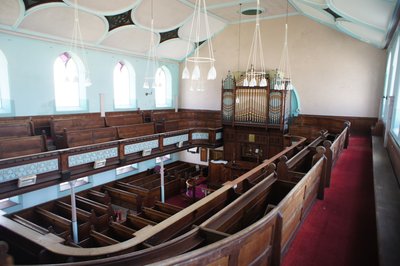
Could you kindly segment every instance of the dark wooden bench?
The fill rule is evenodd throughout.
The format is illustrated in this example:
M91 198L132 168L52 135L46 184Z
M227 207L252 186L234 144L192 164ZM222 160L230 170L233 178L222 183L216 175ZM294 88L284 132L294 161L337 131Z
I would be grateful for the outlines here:
M15 120L11 120L9 121L1 121L0 124L0 139L4 138L25 137L29 136L33 136L33 126L32 121L28 120L22 121L18 120L14 121Z
M154 123L145 123L143 124L134 124L130 125L118 126L116 127L118 136L118 138L122 139L127 138L131 138L148 135L151 135L155 133L154 127Z
M152 221L142 217L135 215L129 213L127 216L127 222L128 220L130 225L131 224L136 228L140 229L150 225L151 226L153 226L157 224L156 222Z
M46 141L45 136L32 136L26 137L10 138L6 138L0 139L0 159L28 155L42 152L47 151Z
M172 215L150 208L144 207L140 216L146 219L148 219L157 223L161 222L166 219L170 217Z
M143 118L142 114L130 114L128 115L108 116L105 117L105 120L106 126L110 127L119 126L124 126L128 125L139 124L143 123Z
M113 245L118 243L120 242L112 238L94 230L93 229L90 233L90 237L92 237L99 245L100 246L106 246Z
M156 187L156 188L149 189L123 182L119 181L118 180L115 184L116 187L120 189L128 191L141 196L143 201L143 206L148 207L152 207L154 204L154 202L160 199L160 189Z
M90 145L105 142L116 140L118 139L117 134L116 128L112 127L108 127L106 128L98 128L78 130L70 130L64 129L63 137L66 142L66 147L75 147L79 146Z
M64 130L71 131L88 129L101 128L105 128L105 122L104 118L99 117L95 118L92 117L88 118L83 117L78 119L77 118L73 119L51 119L50 121L51 135L53 140L55 144L58 149L67 147L67 143L64 135Z
M171 204L165 203L159 202L161 201L156 201L154 205L154 209L168 214L173 215L179 212L184 209L184 208L176 206Z
M122 206L132 210L136 210L139 213L142 207L142 200L141 196L127 191L115 188L106 185L102 187L110 196L114 204Z

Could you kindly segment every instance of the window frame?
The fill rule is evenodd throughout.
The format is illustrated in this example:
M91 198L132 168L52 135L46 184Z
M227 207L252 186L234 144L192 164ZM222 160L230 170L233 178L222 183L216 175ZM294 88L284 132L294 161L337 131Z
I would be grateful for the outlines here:
M155 76L157 77L158 72L161 71L164 73L166 82L165 87L165 92L166 98L164 102L166 104L158 105L157 98L157 93L158 89L157 78L155 82L156 86L154 96L155 106L156 110L158 108L171 108L173 107L172 86L172 77L171 72L167 66L163 65L156 70Z
M85 66L82 60L78 56L73 53L69 52L65 52L58 55L53 64L53 68L54 100L55 113L70 113L77 112L88 111L88 106L87 102L86 89L87 85L85 84L86 80L86 71ZM76 65L78 80L78 93L79 97L78 102L78 106L63 106L57 104L57 94L57 90L61 90L60 89L59 85L56 80L57 77L56 72L56 65L60 59L65 66L71 61ZM67 61L64 61L61 57L64 56L68 57ZM60 95L63 95L62 91Z
M5 55L1 49L0 52L0 115L5 114L10 114L12 111L11 104L10 91L9 82L8 61Z
M114 66L113 71L113 102L114 110L125 110L136 109L137 105L136 100L137 100L136 93L136 74L135 70L132 65L128 62L124 60L121 60ZM115 75L115 71L118 66L118 64L123 64L123 67L126 67L129 77L129 101L128 105L123 106L125 105L118 106L116 102L116 96Z

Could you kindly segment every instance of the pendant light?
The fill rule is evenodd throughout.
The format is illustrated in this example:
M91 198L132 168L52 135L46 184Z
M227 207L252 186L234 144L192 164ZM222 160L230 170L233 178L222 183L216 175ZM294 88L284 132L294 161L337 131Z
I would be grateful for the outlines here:
M144 79L143 88L146 89L156 88L155 79L155 75L158 68L158 61L156 53L156 46L157 44L154 37L155 33L154 32L154 25L153 4L153 0L151 0L151 32L148 51L147 58L146 70Z
M208 56L199 56L199 47L196 47L195 50L194 55L186 58L185 62L185 66L182 73L182 79L191 79L196 81L201 79L201 73L199 64L206 63L210 64L207 76L207 80L215 80L217 76L216 69L214 65L215 61L214 57L210 31L209 26L207 10L205 0L196 0L194 8L193 17L189 37L187 51L187 55L190 52L191 42L195 42L198 46L200 42L200 32L202 19L204 21L204 25L206 32L206 37L208 49ZM188 61L194 63L194 67L191 76L187 65Z
M267 86L266 74L264 62L263 50L261 34L260 29L259 15L260 5L260 0L257 0L257 4L256 23L254 32L247 65L245 78L243 82L243 86L254 87L256 86L265 87Z

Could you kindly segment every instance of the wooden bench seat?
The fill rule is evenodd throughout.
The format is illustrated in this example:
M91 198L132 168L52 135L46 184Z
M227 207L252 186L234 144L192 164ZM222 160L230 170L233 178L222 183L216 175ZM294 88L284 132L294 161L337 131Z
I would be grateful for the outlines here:
M79 207L87 211L89 211L93 210L96 214L96 216L105 215L103 214L108 214L112 216L114 212L113 211L111 206L109 205L107 205L91 200L78 195L76 195L76 201L77 207Z
M116 140L118 139L116 128L112 127L105 128L95 128L91 129L73 130L64 129L63 136L66 142L67 147L75 147L79 146L90 145L100 143Z
M0 139L5 138L10 138L23 137L32 136L34 135L32 122L30 120L20 121L22 120L17 120L15 121L11 120L9 121L4 121L0 122Z
M82 117L81 118L61 119L51 119L50 122L51 136L57 148L59 149L68 147L66 140L64 137L64 130L72 131L79 130L98 128L105 128L105 122L104 118L100 117L90 117L86 118Z
M88 191L87 195L90 199L95 201L107 205L111 202L111 199L107 193L103 193L99 191L91 189L91 190Z
M150 208L144 207L140 216L141 217L145 218L158 223L170 217L172 215Z
M127 240L134 237L134 235L133 234L137 231L124 225L120 223L114 222L110 222L110 230L111 230L121 238L122 238L125 240Z
M93 229L90 233L90 237L92 237L99 245L100 246L106 246L113 245L118 243L120 242L112 238L94 230Z
M163 203L159 201L156 201L154 205L154 209L168 214L173 215L179 212L184 209L184 208L170 204L166 203Z
M82 222L95 221L96 219L96 218L93 214L93 213L77 208L76 211L78 222ZM67 217L71 217L72 213L72 209L71 205L61 201L57 201L56 203L56 207L62 212L70 216Z
M124 126L143 123L143 118L142 114L138 113L138 114L121 115L115 116L106 116L105 118L105 122L106 126L110 127L119 126Z
M129 213L127 216L127 223L132 225L134 228L138 228L138 230L139 230L147 226L153 226L157 224L156 222L152 221L142 217L135 215Z
M143 206L147 207L151 207L153 206L155 201L160 199L160 189L158 188L149 189L126 183L119 181L118 180L115 184L117 188L131 192L138 195L142 197L143 205Z
M130 125L118 126L116 127L119 140L120 139L131 138L155 134L154 125L154 123L145 123L143 124L134 124Z
M0 139L0 159L8 158L27 155L39 153L47 151L46 140L44 136L28 136L28 137L6 138Z
M110 196L114 204L122 206L132 210L137 210L135 211L140 212L142 205L142 200L141 196L127 191L111 187L106 185L107 186L103 186L103 188Z
M40 234L44 235L50 232L49 231L49 230L30 221L17 215L13 215L12 218L15 221L35 231L40 233Z
M36 207L35 211L41 218L43 220L50 224L54 229L56 233L60 233L67 232L67 234L70 234L71 228L71 221L61 216L55 214L40 207Z

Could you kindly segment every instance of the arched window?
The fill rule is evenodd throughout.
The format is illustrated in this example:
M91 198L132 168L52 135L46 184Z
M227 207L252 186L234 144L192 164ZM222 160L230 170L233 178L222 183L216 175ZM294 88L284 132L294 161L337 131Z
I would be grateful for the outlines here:
M133 69L130 65L125 62L120 61L114 68L113 76L114 84L114 106L116 109L127 108L131 108L135 107L135 73Z
M8 67L8 63L6 58L2 51L0 49L0 113L10 113L11 111L10 97L9 86Z
M172 107L172 83L171 74L168 68L164 66L161 67L156 70L155 81L155 86L156 84L155 93L155 101L156 107Z
M57 57L54 64L54 73L55 95L55 101L56 111L77 111L86 109L86 99L85 76L85 71L84 66L82 62L78 57L74 56L66 52Z

